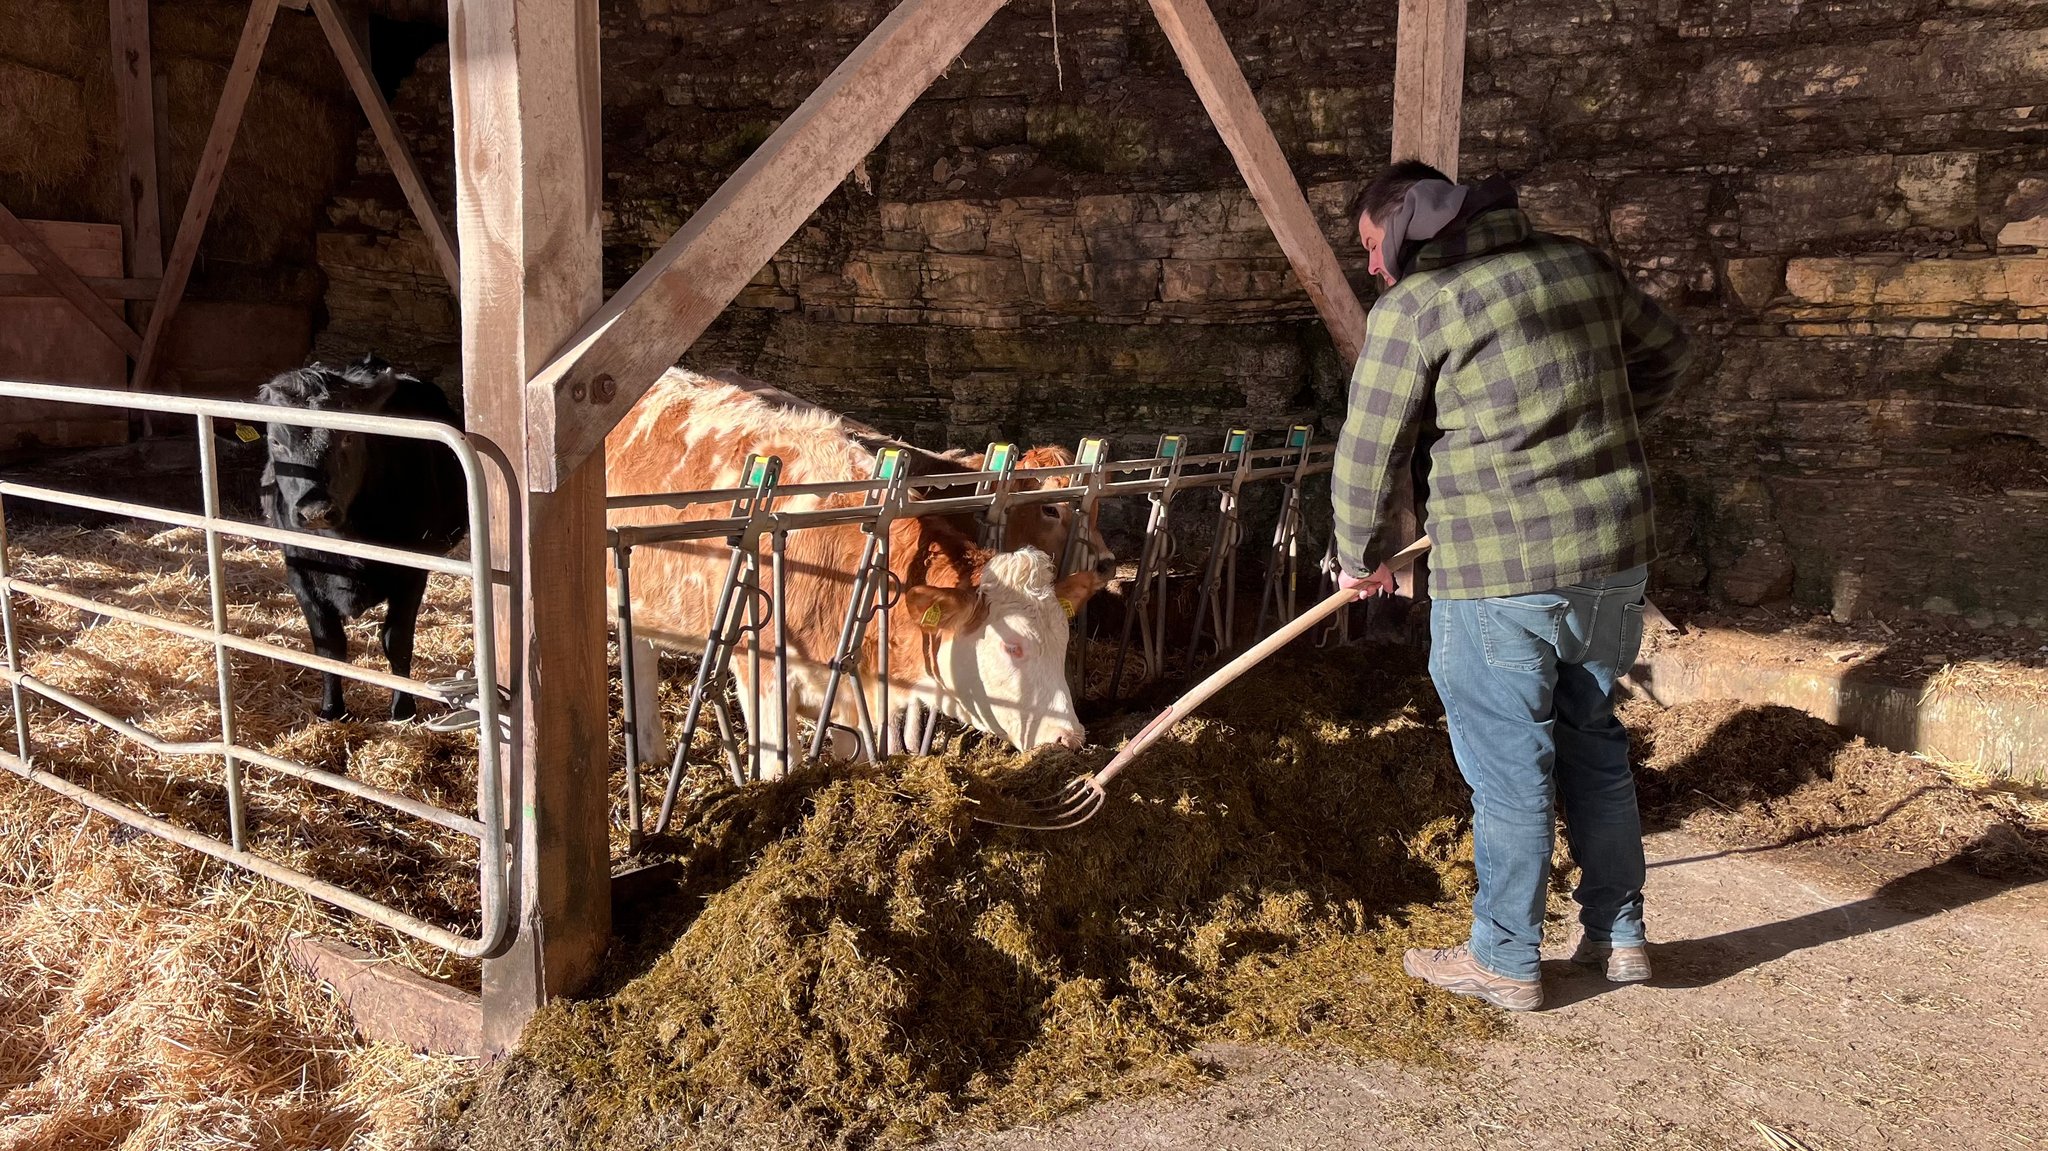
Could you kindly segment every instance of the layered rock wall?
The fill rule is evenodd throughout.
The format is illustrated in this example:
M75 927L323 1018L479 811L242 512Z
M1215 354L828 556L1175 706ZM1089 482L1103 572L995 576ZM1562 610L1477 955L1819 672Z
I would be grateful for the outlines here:
M2048 597L2048 293L2048 9L2024 0L1509 0L1470 12L1463 152L1464 173L1509 172L1541 225L1607 245L1700 335L1702 367L1650 434L1663 492L1664 582L1744 602L1796 600L1849 615L1885 604L2045 622ZM1232 422L1270 431L1308 417L1333 430L1343 404L1339 362L1143 2L1062 0L1015 4L1005 10L763 273L691 357L755 374L929 444L1113 434L1134 451L1168 430L1214 436ZM697 0L610 2L604 10L608 280L628 276L859 40L888 5L802 0L740 7ZM1218 1L1217 14L1354 283L1369 294L1362 253L1339 212L1355 181L1388 153L1395 4L1329 0ZM454 305L371 150L319 242L332 321L322 345L339 353L371 343L424 362L454 362ZM446 58L429 55L398 106L446 193Z

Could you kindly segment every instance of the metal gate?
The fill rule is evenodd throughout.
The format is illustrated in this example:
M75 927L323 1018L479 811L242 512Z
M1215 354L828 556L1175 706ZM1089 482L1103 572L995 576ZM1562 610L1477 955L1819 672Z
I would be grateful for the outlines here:
M0 380L0 396L196 418L203 509L199 514L19 482L0 481L0 627L4 636L14 749L0 748L0 767L120 822L238 866L461 956L484 959L502 953L510 938L506 834L498 740L501 706L496 684L490 529L485 481L477 453L461 430L434 421ZM225 518L220 511L216 421L296 426L431 441L451 450L463 469L469 522L469 559L395 549ZM282 544L450 575L469 581L474 662L470 685L402 677L245 637L228 630L222 559L222 537ZM236 682L230 652L269 659L477 711L480 716L476 806L474 814L446 809L236 741ZM277 773L375 803L391 811L475 838L479 845L479 931L473 936L461 934L254 852L248 847L243 775L250 770ZM16 621L17 595L60 604L90 615L136 624L213 646L219 697L219 738L172 742L23 670ZM22 499L198 530L204 534L210 627L169 619L17 577L7 552L6 499ZM230 837L226 840L169 822L37 767L31 695L82 716L155 753L169 757L220 757Z

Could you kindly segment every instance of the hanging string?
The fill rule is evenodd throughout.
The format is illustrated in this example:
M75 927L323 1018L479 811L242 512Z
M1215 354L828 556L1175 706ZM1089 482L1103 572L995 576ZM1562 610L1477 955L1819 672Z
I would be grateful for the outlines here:
M1064 92L1063 69L1059 48L1059 33L1057 13L1058 0L1050 0L1051 14L1052 44L1056 73L1056 79L1059 91Z

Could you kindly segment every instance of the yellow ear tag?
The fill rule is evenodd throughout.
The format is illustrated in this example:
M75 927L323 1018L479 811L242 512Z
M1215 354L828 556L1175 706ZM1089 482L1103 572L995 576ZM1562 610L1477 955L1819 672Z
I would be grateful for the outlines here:
M253 442L261 438L261 433L251 425L237 423L234 427L234 432L238 440L245 443Z
M1075 605L1071 600L1064 598L1060 598L1058 602L1065 615L1071 620L1076 614L1076 609Z
M937 604L932 604L923 614L920 620L921 626L927 629L935 629L942 618L942 608Z

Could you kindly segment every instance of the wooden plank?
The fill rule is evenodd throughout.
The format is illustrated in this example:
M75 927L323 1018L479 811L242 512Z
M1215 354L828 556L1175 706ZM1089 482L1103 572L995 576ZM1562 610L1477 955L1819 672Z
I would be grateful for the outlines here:
M145 301L155 299L160 285L159 279L113 276L80 276L80 281L97 296L106 299ZM47 297L59 294L40 274L0 273L0 297Z
M123 184L123 221L127 244L127 271L136 277L157 278L163 273L163 255L156 141L156 118L148 0L108 0L114 83L121 136Z
M278 7L278 0L252 0L244 28L209 132L163 276L163 288L152 313L133 377L135 389L147 389L159 365L164 336L183 296L218 188L232 149Z
M507 954L485 962L485 1043L493 1051L509 1048L530 1014L551 998L573 992L594 973L609 941L608 747L605 648L603 457L595 454L551 494L533 493L525 470L528 379L602 299L600 210L598 35L596 0L453 0L449 9L461 287L466 423L516 473L494 490L494 564L515 573L516 585L501 596L500 658L518 704L510 768L515 851L516 935Z
M424 977L395 963L336 940L294 936L286 947L300 968L332 989L365 1039L396 1044L414 1051L473 1057L485 1055L482 1034L482 1006L479 998L454 986Z
M550 491L601 449L605 435L662 373L680 357L859 162L869 153L1006 0L903 0L633 278L576 332L531 383L536 394L528 440L529 484Z
M1458 177L1467 9L1466 0L1401 0L1399 7L1392 159L1418 158L1433 165L1454 179Z
M1282 151L1205 0L1151 0L1154 12L1267 220L1295 274L1323 318L1338 351L1348 365L1356 359L1364 339L1366 313L1306 201Z
M101 335L75 306L55 293L22 252L0 242L0 279L22 279L36 285L35 296L0 298L0 377L117 390L127 386L129 360L127 354ZM126 413L52 402L12 400L0 405L0 460L16 453L123 443L128 438L129 422ZM123 234L119 225L33 220L24 222L70 270L87 280L118 275L123 266Z
M451 288L460 290L461 279L454 243L413 156L396 125L392 112L371 72L367 57L334 0L310 0L311 9L316 15L369 122L373 132Z
M113 307L100 298L36 232L4 205L0 203L0 237L33 265L46 283L127 355L134 357L142 352L143 342Z

